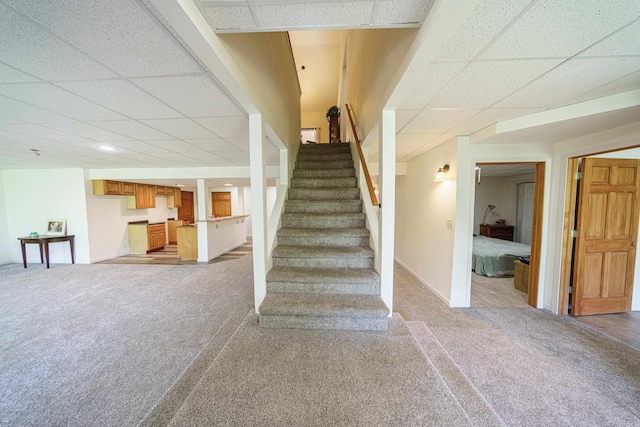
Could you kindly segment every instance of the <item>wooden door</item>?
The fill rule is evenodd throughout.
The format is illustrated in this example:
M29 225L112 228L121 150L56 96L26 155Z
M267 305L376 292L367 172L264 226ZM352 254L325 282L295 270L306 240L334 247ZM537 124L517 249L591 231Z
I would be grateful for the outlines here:
M181 191L180 198L181 203L178 209L178 220L187 220L189 225L194 223L194 205L193 192L185 191Z
M231 192L211 192L212 208L212 215L216 218L220 217L231 216Z
M578 233L575 241L573 293L571 315L581 315L613 313L630 311L635 264L637 231L639 215L640 160L585 158L582 162L582 179L579 187L577 229Z

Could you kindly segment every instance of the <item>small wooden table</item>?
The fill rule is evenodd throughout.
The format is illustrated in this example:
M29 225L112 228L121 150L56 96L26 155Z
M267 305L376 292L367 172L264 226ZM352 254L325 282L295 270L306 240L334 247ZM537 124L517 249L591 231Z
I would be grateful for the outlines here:
M44 263L43 254L43 245L44 247L44 253L46 260L46 264L47 268L50 268L49 257L49 243L68 241L70 245L72 265L75 263L74 250L74 235L54 236L43 235L36 237L27 236L18 238L21 244L22 255L24 268L27 268L26 253L26 244L39 244L41 263Z

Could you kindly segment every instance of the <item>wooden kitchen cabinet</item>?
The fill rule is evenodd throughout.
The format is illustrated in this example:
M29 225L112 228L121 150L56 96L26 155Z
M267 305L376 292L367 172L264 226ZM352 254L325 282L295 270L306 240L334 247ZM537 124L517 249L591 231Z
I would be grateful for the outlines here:
M122 195L135 196L135 184L126 182L121 182L122 194Z
M128 228L129 246L131 254L145 254L151 251L164 248L166 244L166 223L152 224L140 223L142 224L129 224Z
M118 181L102 180L93 180L93 195L122 195L122 183Z
M167 191L167 207L170 208L177 208L182 206L181 197L181 189L179 188L169 188L168 186Z
M158 195L166 195L166 187L162 186L156 186L155 189L155 194Z
M143 184L135 184L135 196L129 196L127 199L127 208L132 209L141 209L154 208L156 207L155 198L155 191L154 186Z
M167 224L168 244L177 244L177 227L190 224L188 220L168 220Z

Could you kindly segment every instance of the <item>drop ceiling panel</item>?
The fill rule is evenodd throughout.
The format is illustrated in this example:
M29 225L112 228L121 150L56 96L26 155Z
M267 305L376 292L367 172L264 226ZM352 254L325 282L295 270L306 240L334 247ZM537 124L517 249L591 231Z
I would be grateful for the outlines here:
M93 125L130 138L141 140L156 140L171 139L169 135L148 126L137 121L131 120L124 120L120 121L107 121L91 122Z
M562 60L517 60L515 61L478 62L472 63L459 74L450 85L429 103L428 108L486 108L520 88L560 63Z
M161 148L165 150L174 152L181 153L189 151L196 151L198 148L181 140L161 140L159 141L148 141L149 144Z
M206 151L215 153L216 152L221 152L231 150L235 150L236 147L223 139L189 139L185 141L194 146Z
M640 89L640 71L634 73L621 78L603 86L601 86L578 97L570 100L571 104L590 100L629 91L637 89Z
M11 123L21 123L22 121L8 117L4 116L0 116L0 124ZM1 144L1 140L0 142Z
M470 61L510 23L520 13L530 4L532 0L511 0L507 2L503 0L475 0L475 6L471 12L460 24L449 41L445 43L437 58L441 60L457 60Z
M399 109L423 109L448 83L452 81L457 74L468 64L465 63L431 63L426 67L424 72L407 96L400 105Z
M538 112L542 110L541 108L524 108L502 109L493 108L484 110L453 128L454 131L462 135L468 135L482 129L499 121L507 120L511 118L519 117Z
M0 4L0 41L0 57L4 63L14 67L19 70L42 79L53 80L60 80L115 77L115 74L29 21L17 15Z
M249 137L249 125L248 118L243 116L238 117L218 117L194 119L197 122L218 136L224 138L230 137L235 138Z
M150 141L117 141L109 144L122 149L139 153L152 154L158 152L166 152L167 150L151 144Z
M189 119L161 119L157 120L141 120L141 122L160 131L172 136L177 139L197 139L212 138L216 136L214 135L203 127Z
M396 136L396 147L405 148L413 147L414 148L422 147L435 139L442 134L440 133L422 133L416 134L398 133Z
M9 83L30 82L39 81L39 79L22 72L0 62L0 83Z
M446 132L479 112L481 109L458 109L456 110L425 110L419 113L402 131L404 133L429 133Z
M192 158L202 162L209 166L215 166L213 167L222 166L226 166L230 165L229 161L213 153L207 152L203 150L197 151L192 151L181 153L186 157Z
M223 116L236 116L244 114L219 88L208 76L194 76L192 77L174 77L143 79L136 79L132 82L187 116L194 117Z
M71 121L72 119L41 108L35 107L25 103L1 96L0 97L0 114L13 119L38 123L50 122Z
M240 165L242 166L249 165L249 154L245 152L240 150L235 150L237 151L232 151L222 152L218 155L221 157L228 160L236 165Z
M417 24L423 22L434 1L432 0L380 0L379 7L374 23L378 25L407 24Z
M86 123L74 121L76 122L46 123L41 126L61 131L98 141L121 141L128 140L128 138Z
M580 54L580 56L598 56L621 55L640 55L640 19L637 19L635 22L620 30Z
M578 58L568 61L497 104L494 107L545 107L560 106L581 95L596 88L609 83L619 78L640 70L640 57L628 57L626 58L602 58L594 59Z
M123 76L162 75L195 72L202 72L201 68L151 15L145 10L140 2L124 0L92 1L42 0L25 1L19 0L2 0L45 28Z
M79 97L51 84L23 84L19 85L0 85L0 94L32 105L53 111L78 120L112 120L123 119L124 117L115 112Z
M481 54L481 58L523 58L546 57L568 57L578 53L639 17L640 2L612 0L539 0L532 7Z
M249 138L225 138L228 142L238 149L248 152L249 150ZM265 148L267 144L265 141Z
M373 7L373 1L361 2L345 2L290 4L256 5L255 10L262 28L292 28L358 26L368 24Z
M99 80L101 81L79 82L72 82L58 83L57 86L100 105L115 111L130 118L139 119L180 118L184 116L128 81L124 80Z
M211 27L216 30L245 29L252 29L256 28L256 24L251 13L250 8L245 6L239 7L208 7L202 7L203 15L206 19Z
M29 124L25 123L23 124L8 124L0 125L0 128L9 131L35 137L61 142L86 142L87 138L78 136L64 132L61 132L43 127L35 124Z
M419 110L396 110L396 132L401 131L419 112Z

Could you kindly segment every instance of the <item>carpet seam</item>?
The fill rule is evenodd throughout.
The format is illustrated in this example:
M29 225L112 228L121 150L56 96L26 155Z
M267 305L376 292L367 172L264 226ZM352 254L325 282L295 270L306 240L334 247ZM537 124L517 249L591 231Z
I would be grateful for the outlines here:
M224 345L216 355L215 357L207 367L204 371L203 375L201 376L192 389L182 402L180 406L173 415L171 419L167 425L169 425L173 420L183 406L184 404L197 388L202 381L210 367L215 363L236 335L242 326L249 317L254 313L254 309L250 309L236 328L233 333L225 343Z
M450 387L448 383L440 372L415 336L408 324L407 328L410 332L413 340L434 370L439 379L440 379L455 401L458 406L464 414L468 422L472 425L474 425L469 415L466 410L462 405L459 400L457 396ZM426 324L423 322L418 323L423 323L426 328Z
M164 399L179 382L193 365L197 362L199 357L205 352L212 343L212 342L220 332L234 316L229 316L207 343L180 374L154 406L151 409L142 419L137 426L141 426L155 414L157 409L161 405ZM167 424L168 426L182 407L184 403L193 392L193 391L201 381L203 376L212 364L216 361L220 354L226 347L229 342L236 334L240 327L253 310L249 310L240 323L236 328L231 336L227 340L216 356L207 366L203 374L193 386L187 395L185 396L180 405L172 415Z
M468 377L462 369L442 344L438 338L426 324L425 322L419 322L424 324L425 327L432 336L438 345L446 355L460 373L468 382L471 387L486 404L489 409L497 418L503 425L507 425L502 419L496 412L493 407L486 399L484 396L471 380Z

